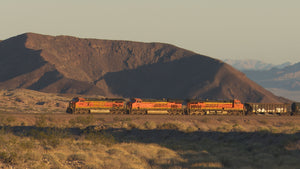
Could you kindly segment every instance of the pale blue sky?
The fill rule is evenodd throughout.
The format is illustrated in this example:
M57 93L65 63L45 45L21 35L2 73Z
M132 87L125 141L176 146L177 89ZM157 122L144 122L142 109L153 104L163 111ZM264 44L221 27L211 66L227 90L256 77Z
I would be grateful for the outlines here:
M253 0L249 1L237 0L155 0L148 1L138 0L112 0L108 1L98 0L54 0L50 1L40 0L1 0L0 9L0 22L1 26L0 39L4 40L10 37L27 32L32 32L50 35L69 35L84 38L127 40L147 42L158 42L169 43L202 54L221 59L229 58L234 59L257 59L276 64L288 61L295 62L300 62L300 0Z

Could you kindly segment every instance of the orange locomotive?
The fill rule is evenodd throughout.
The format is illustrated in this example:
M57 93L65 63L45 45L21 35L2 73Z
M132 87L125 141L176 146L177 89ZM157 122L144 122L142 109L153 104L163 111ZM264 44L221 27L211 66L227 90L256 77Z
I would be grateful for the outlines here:
M197 114L202 115L215 114L219 114L238 115L243 115L244 113L244 105L238 100L226 101L222 102L216 101L207 101L193 100L189 100L187 104L187 114Z
M162 99L164 100L145 99L144 100L137 98L133 98L135 99L131 99L129 103L128 101L128 109L130 114L184 114L184 113L182 102L184 101L176 100L168 100Z
M67 113L75 114L94 113L122 114L192 114L190 115L197 114L201 115L216 114L236 114L236 115L244 113L244 107L239 100L228 101L224 102L217 102L207 101L191 100L187 102L186 108L183 107L183 100L178 100L164 99L160 100L148 99L144 99L134 98L127 102L123 99L100 99L82 98L76 97L71 100L67 109Z
M76 114L95 113L106 113L119 114L123 114L125 111L126 113L126 104L124 99L110 99L106 98L102 99L89 98L85 98L75 97L69 103L69 105L67 109L67 113Z

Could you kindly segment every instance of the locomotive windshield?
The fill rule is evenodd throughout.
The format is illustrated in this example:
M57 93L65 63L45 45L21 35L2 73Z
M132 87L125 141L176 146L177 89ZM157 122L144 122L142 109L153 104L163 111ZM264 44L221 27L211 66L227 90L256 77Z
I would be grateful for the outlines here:
M73 97L72 102L78 102L79 101L78 97L74 98Z

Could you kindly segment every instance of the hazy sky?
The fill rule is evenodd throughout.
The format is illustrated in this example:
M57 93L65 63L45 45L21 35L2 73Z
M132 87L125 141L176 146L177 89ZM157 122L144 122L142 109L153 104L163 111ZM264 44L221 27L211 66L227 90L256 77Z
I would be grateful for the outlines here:
M0 11L0 22L1 26L0 39L4 40L10 37L27 32L32 32L50 35L68 35L85 38L107 39L141 41L146 42L158 42L169 43L202 54L221 59L229 58L236 59L257 59L276 64L288 61L295 62L300 62L300 0L294 0L201 0L152 0L150 1L140 0L53 0L49 1L41 0L1 0Z

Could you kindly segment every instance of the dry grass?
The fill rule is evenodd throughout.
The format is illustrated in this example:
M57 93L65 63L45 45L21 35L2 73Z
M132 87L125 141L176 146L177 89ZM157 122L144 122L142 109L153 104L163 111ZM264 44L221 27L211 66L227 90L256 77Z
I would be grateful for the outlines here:
M0 162L0 167L7 168L11 166L18 168L96 168L134 168L138 169L147 168L160 168L160 166L174 166L183 161L183 160L178 153L174 151L156 144L130 143L120 143L109 146L101 144L95 144L91 141L84 139L79 140L66 138L55 148L51 147L46 148L42 141L29 138L20 138L11 134L5 134L0 137L1 143Z
M262 117L222 117L216 117L220 120L213 121L213 116L206 117L209 122L201 123L198 116L186 119L181 116L181 121L172 119L178 116L168 117L170 121L161 122L155 118L163 118L167 116L129 116L120 116L102 115L55 115L57 116L27 114L23 115L33 122L25 121L29 125L21 126L19 120L25 119L6 114L2 114L3 123L0 132L0 167L7 168L11 166L18 168L22 167L35 168L267 168L294 168L299 165L300 152L299 143L300 139L299 130L293 129L300 126L297 119L287 117L283 120L271 117L263 119L267 122L261 123ZM144 122L142 117L148 117Z
M25 114L11 114L16 110L20 110L27 107L26 112L44 112L45 108L52 110L60 108L62 113L67 101L66 97L44 94L38 92L24 91L1 91L3 96L0 100L4 113L0 113L0 168L61 168L65 169L82 168L110 168L114 169L123 168L150 168L175 168L179 169L188 168L236 168L251 169L262 168L266 169L277 168L296 168L300 166L300 116L290 117L266 116L179 116L153 115L148 116L140 115L71 115L63 113ZM41 105L35 103L38 102L45 102ZM56 104L60 100L60 107Z

